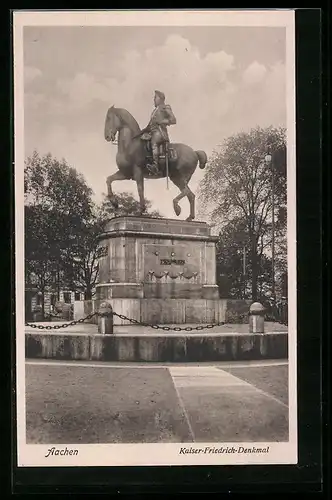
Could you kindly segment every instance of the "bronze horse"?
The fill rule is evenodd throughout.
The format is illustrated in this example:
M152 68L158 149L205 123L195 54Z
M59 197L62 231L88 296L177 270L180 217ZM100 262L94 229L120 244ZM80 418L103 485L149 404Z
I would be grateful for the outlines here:
M146 210L144 199L144 178L161 178L166 177L166 172L157 176L151 176L146 168L146 160L147 154L144 142L139 135L141 131L137 122L127 110L112 106L108 109L105 122L105 129L104 134L106 140L114 142L118 132L118 151L116 157L116 162L119 170L107 178L108 197L116 209L117 203L112 190L112 182L119 180L126 180L131 179L136 180L140 204L141 213L143 214ZM180 193L177 197L173 199L173 207L176 215L179 216L181 212L181 208L178 202L184 197L187 196L190 206L190 214L187 220L193 220L195 217L195 196L188 186L188 184L198 164L201 169L205 167L207 160L207 154L203 151L195 151L187 145L179 143L172 143L171 146L176 152L175 159L169 159L169 177L172 181L179 189Z

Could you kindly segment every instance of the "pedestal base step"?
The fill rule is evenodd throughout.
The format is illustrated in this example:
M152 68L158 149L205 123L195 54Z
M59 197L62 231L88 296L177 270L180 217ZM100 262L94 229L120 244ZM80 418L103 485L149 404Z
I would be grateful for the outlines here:
M226 334L213 335L207 334L157 335L130 335L70 334L26 333L26 357L67 360L145 362L177 362L222 361L272 359L285 359L288 355L288 332L280 333L252 334Z

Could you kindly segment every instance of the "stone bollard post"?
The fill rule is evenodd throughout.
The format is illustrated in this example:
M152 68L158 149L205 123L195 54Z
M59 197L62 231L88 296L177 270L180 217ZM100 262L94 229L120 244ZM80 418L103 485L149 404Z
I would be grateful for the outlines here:
M249 333L264 333L264 322L265 310L263 305L258 302L254 302L250 307L249 314Z
M100 305L98 313L98 332L102 334L113 334L113 313L112 315L113 310L111 305L108 301L103 301Z

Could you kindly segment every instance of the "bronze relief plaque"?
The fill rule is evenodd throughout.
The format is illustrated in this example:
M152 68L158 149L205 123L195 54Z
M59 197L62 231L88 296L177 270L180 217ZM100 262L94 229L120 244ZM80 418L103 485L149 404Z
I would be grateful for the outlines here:
M144 270L145 276L156 277L154 278L160 279L164 277L177 278L182 277L186 279L191 279L196 277L199 275L200 267L200 247L193 248L191 243L186 244L176 245L154 244L148 244L144 245Z

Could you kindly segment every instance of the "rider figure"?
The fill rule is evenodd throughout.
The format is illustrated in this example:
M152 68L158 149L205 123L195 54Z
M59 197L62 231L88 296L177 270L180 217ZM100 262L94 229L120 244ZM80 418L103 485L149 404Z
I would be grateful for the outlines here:
M166 127L170 125L176 124L176 119L173 113L170 105L165 104L165 96L163 92L155 90L154 101L155 108L152 113L149 123L145 130L149 131L151 135L151 143L153 158L152 173L158 175L159 171L158 165L159 161L159 146L163 143L169 142L168 132Z

